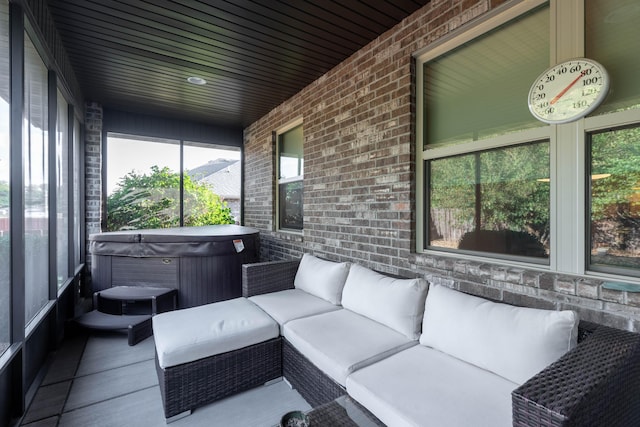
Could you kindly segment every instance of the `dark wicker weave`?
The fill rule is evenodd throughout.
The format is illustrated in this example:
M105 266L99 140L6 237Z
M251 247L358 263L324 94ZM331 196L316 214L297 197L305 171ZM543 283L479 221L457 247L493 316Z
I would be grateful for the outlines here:
M323 372L312 363L289 343L286 339L283 339L283 375L289 382L312 407L316 407L332 401L337 398L346 394L346 390Z
M133 324L128 326L128 345L133 346L145 339L149 337L153 334L152 326L152 322L151 318L137 324Z
M292 261L277 261L247 264L242 265L242 288L243 296L246 297L294 288L294 280L300 261L297 259Z
M581 321L578 346L513 392L513 425L517 427L539 427L640 426L640 351L640 334L633 333ZM284 376L309 404L316 407L326 404L345 394L345 389L316 367L283 338L282 353L282 371ZM291 288L300 261L282 261L243 265L243 295L248 296Z
M599 326L574 349L514 391L512 395L513 407L513 425L517 427L542 426L588 427L593 426L619 427L640 426L640 404L637 399L640 394L640 334Z
M164 368L159 367L156 354L156 366L166 419L172 417L202 405L255 387L282 376L282 339L279 337L274 339L233 351L175 366Z

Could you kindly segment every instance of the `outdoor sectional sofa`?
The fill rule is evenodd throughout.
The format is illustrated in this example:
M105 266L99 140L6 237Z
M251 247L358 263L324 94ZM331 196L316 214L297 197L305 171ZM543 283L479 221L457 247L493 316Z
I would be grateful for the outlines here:
M393 278L354 264L325 261L307 254L299 261L281 261L243 265L243 298L154 316L156 356L160 387L167 419L204 404L283 376L314 408L347 393L388 426L618 426L640 425L640 404L636 403L640 385L640 335L616 329L578 321L576 312L539 310L497 303L439 286L430 286L422 279ZM188 332L195 321L203 324Z

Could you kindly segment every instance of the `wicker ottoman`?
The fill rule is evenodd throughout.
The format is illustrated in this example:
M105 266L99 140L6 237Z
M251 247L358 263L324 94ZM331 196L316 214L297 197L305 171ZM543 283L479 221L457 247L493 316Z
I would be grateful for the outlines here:
M260 385L282 376L282 354L278 323L245 297L230 300L159 314L152 318L156 353L156 365L165 414L168 423L189 414L196 407Z

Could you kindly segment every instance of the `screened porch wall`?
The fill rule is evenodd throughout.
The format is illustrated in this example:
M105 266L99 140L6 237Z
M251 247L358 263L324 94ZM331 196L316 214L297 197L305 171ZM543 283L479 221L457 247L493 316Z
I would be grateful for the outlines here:
M237 148L242 146L242 129L233 127L166 119L112 109L106 109L99 103L92 101L87 101L85 105L85 131L84 135L85 151L85 224L87 240L85 239L87 257L86 262L87 267L85 271L89 272L91 267L91 260L88 237L92 234L104 231L105 216L104 205L106 198L103 194L105 188L103 184L104 177L103 160L104 138L108 132L201 142Z

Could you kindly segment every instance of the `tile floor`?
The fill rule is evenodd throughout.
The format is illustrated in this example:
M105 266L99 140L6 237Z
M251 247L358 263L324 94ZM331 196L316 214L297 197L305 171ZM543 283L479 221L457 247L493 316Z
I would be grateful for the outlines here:
M128 346L126 333L90 333L82 333L67 339L56 353L44 379L20 425L27 427L71 427L106 426L121 427L125 426L146 427L164 426L165 422L154 362L154 349L153 336L134 346ZM197 409L189 416L171 423L170 427L196 426L215 426L252 427L277 425L282 414L294 409L307 410L311 408L303 398L282 380L211 404Z

